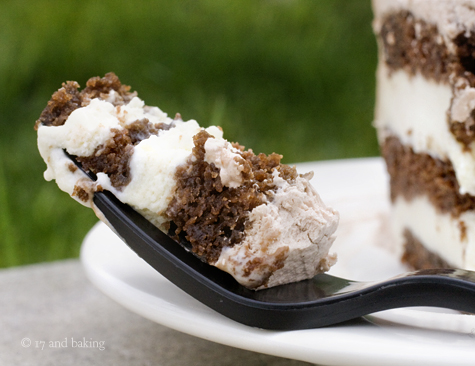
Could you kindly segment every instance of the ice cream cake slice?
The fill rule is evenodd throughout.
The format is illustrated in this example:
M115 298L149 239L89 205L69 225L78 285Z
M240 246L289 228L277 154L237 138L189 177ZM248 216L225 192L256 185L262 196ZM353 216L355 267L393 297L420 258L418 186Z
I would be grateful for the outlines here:
M192 246L192 251L204 261L229 273L241 284L251 289L261 289L313 277L317 273L327 271L337 258L329 252L339 220L338 213L325 205L309 182L311 174L299 175L295 168L281 163L282 156L277 154L256 154L240 145L226 141L220 127L201 128L195 120L183 121L180 115L170 118L157 107L148 106L113 74L109 73L102 78L96 77L90 79L81 91L77 82L66 82L52 97L36 123L39 151L47 166L44 176L46 180L55 180L59 187L81 203L94 209L92 198L95 191L109 190L122 202L128 204L163 231L171 233L177 240L184 236ZM91 181L66 155L64 151L75 157L84 170L96 173L97 181Z

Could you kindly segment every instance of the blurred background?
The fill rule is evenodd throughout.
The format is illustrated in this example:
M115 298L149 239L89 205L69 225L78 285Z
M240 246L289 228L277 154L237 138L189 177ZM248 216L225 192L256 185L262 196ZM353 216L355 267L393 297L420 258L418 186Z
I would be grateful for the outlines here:
M77 80L83 87L88 78L114 71L124 83L130 85L148 105L156 105L173 117L179 111L184 120L195 119L203 126L221 125L228 140L237 141L256 152L284 154L284 163L375 156L379 154L375 134L372 127L376 57L376 46L371 27L372 14L370 0L212 0L94 1L3 0L0 4L0 267L5 267L78 256L81 243L85 235L97 220L92 211L78 204L58 189L54 182L43 181L45 165L38 153L33 125L52 94L65 80Z

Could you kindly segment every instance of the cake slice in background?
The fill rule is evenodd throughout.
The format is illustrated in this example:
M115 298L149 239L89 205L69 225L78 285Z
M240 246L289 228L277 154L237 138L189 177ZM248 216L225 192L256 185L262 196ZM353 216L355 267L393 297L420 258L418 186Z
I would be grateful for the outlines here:
M375 118L375 124L381 149L390 177L390 188L392 204L392 224L402 260L413 268L452 267L475 269L475 15L475 1L405 0L373 0L374 26L379 48Z
M47 166L44 179L55 180L59 187L81 203L94 209L93 192L105 190L112 192L122 202L128 204L163 231L169 232L178 240L183 236L188 240L194 253L204 261L229 273L241 284L252 289L260 289L310 278L329 269L336 261L336 256L329 253L339 218L338 213L324 204L309 182L312 174L299 175L294 167L279 163L282 156L274 153L269 155L254 153L237 144L232 144L223 138L223 131L217 127L201 128L195 120L183 121L180 115L170 118L157 107L148 106L113 74L109 73L104 78L92 77L81 92L76 82L66 82L52 97L36 124L39 150ZM75 157L83 170L95 173L98 179L92 182L64 152Z

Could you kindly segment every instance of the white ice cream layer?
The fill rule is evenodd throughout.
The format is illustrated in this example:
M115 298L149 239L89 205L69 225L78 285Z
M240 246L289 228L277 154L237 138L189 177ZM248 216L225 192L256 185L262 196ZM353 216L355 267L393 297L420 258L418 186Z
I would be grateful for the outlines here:
M174 127L166 131L161 131L158 136L154 135L142 141L134 147L134 151L129 163L132 178L129 184L121 191L114 191L115 195L122 201L131 205L149 220L159 227L166 221L165 212L172 198L176 184L175 173L178 166L185 164L194 146L193 137L202 129L194 119L187 122L177 120ZM215 129L213 132L222 131Z
M409 229L416 238L430 251L437 254L451 265L460 268L475 270L475 212L470 211L463 213L457 219L448 214L443 214L438 212L425 196L421 196L410 201L400 197L394 202L393 211L392 224L394 232L397 236L401 249L404 242L402 234L405 228Z
M426 153L443 160L450 160L453 165L460 188L461 193L469 193L475 196L475 149L467 150L454 136L449 130L448 117L449 112L454 116L464 115L464 111L474 102L466 96L472 91L466 89L457 94L451 110L452 90L450 85L436 82L425 78L419 74L412 76L401 70L390 73L382 61L378 67L377 75L378 79L375 116L375 125L378 130L379 139L381 143L389 135L396 135L402 143L412 147L416 153Z
M109 103L95 98L86 108L79 108L72 112L68 119L67 123L62 126L53 127L41 126L38 131L40 153L48 153L48 150L53 147L59 147L67 150L70 154L80 156L90 156L98 146L104 143L111 138L112 134L111 128L122 128L119 124L117 119L115 107Z
M255 208L250 214L250 225L243 242L234 246L223 249L220 257L215 266L231 274L242 284L249 287L259 289L310 278L317 274L328 270L336 261L336 255L329 255L329 250L335 238L334 233L337 227L339 219L338 213L332 209L325 206L318 195L310 184L307 178L299 177L296 183L291 185L275 174L274 182L278 183L279 187L272 200ZM262 263L249 274L248 270L249 266L257 257ZM283 265L280 269L271 273L279 263Z
M209 138L205 143L204 147L205 149L205 161L210 164L213 164L220 169L220 178L223 185L231 188L235 188L241 185L243 180L242 173L244 167L243 167L242 163L244 159L238 154L236 149L227 141L223 139L216 139Z

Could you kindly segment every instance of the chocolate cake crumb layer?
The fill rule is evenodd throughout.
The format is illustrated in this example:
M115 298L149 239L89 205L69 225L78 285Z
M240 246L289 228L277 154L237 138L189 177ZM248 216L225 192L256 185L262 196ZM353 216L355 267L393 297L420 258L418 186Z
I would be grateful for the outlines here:
M82 166L85 171L90 171L96 174L100 172L109 175L112 186L118 189L128 184L131 178L130 176L129 161L133 153L133 144L127 129L120 130L116 129L113 129L113 137L104 145L99 146L93 155L85 157L80 156L75 158Z
M423 244L415 237L409 229L405 229L403 234L405 242L404 243L404 252L402 258L401 257L402 262L408 265L412 268L416 270L422 269L441 268L456 268L450 265L444 260L441 257L425 248Z
M430 201L440 212L449 213L455 217L466 211L475 209L475 197L468 194L459 194L459 187L452 164L433 157L428 154L422 153L415 153L411 147L404 146L396 136L386 138L381 147L382 155L386 162L389 175L390 175L390 188L392 202L399 196L403 196L405 199L410 200L419 195L427 195Z
M475 32L471 30L468 37L465 33L458 34L453 40L457 50L456 53L458 57L458 61L459 67L458 74L462 74L470 79L472 87L474 85L475 73Z
M84 202L88 202L91 198L89 193L81 187L80 187L77 185L76 185L72 194L73 197L76 197Z
M73 80L62 84L62 88L55 92L40 116L35 125L36 130L40 123L47 126L58 126L63 125L68 117L75 109L88 105L93 98L100 98L106 100L112 90L114 90L116 94L111 102L115 105L121 105L129 102L137 93L130 93L130 87L122 84L117 76L112 72L106 74L103 78L97 77L90 78L87 82L85 88L79 92L79 84Z
M418 72L422 73L425 77L444 82L448 81L448 77L452 67L457 60L452 58L449 54L448 50L437 30L436 26L426 23L425 21L416 19L410 12L404 10L399 12L388 14L383 20L380 33L380 37L383 43L384 59L390 70L394 70L403 69L412 75Z
M467 78L471 86L475 86L475 32L469 32L469 36L463 32L457 35L452 41L455 48L455 53L450 53L448 48L438 30L436 26L416 18L408 11L404 10L389 14L384 17L379 35L383 45L384 61L391 71L403 69L413 76L417 71L427 78L442 82L447 82L451 73Z
M186 164L178 168L176 172L177 187L173 198L168 207L166 214L177 227L175 233L177 237L184 233L187 240L191 243L193 252L209 263L215 263L219 257L222 247L231 246L242 241L245 235L246 223L250 211L268 200L272 195L275 186L273 182L273 170L276 169L285 180L291 181L298 177L295 168L280 163L282 156L274 153L269 155L262 154L256 155L250 150L245 151L241 145L233 144L240 150L243 160L243 184L233 189L222 184L220 176L220 171L213 163L209 164L205 160L205 150L204 145L208 138L214 138L205 131L200 131L194 138L194 147L191 155Z
M475 140L475 110L471 112L470 116L464 123L452 122L449 125L450 132L453 134L457 141L462 143L465 151L469 151L472 149L468 146Z
M163 123L154 124L150 123L148 119L144 118L145 119L135 121L126 126L127 132L130 138L132 144L135 145L139 143L139 142L148 138L152 135L158 135L159 131L164 130L169 130L175 126L174 122L169 124Z

